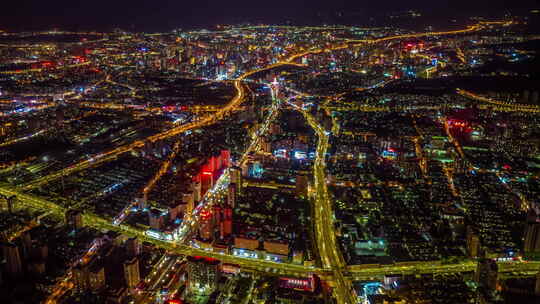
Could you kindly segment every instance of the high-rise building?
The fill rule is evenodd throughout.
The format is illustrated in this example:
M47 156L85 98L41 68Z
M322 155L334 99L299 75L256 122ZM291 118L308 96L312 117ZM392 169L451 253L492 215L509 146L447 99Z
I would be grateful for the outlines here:
M141 246L139 240L135 237L131 238L129 238L126 242L126 250L129 257L135 257L139 255L141 251Z
M262 147L262 151L265 153L272 153L271 148L271 142L266 138L264 138L261 145Z
M11 196L11 197L0 195L0 203L2 206L2 208L6 208L9 213L13 213L17 198L15 197L17 196Z
M222 239L231 235L232 233L232 208L228 207L226 209L225 207L223 214L223 218L220 224L221 224L220 235Z
M540 99L539 98L539 91L534 91L531 95L530 101L531 103L536 105L538 104Z
M200 214L200 220L199 235L201 239L206 240L211 240L213 235L214 226L213 225L213 216L211 212L209 211L202 211Z
M230 151L228 150L222 150L220 153L222 163L221 167L226 167L227 169L230 165Z
M209 295L217 288L219 279L219 266L220 262L218 260L201 257L188 257L187 268L188 266L188 277L187 290L189 295Z
M308 176L306 175L297 175L296 178L296 195L302 197L307 197L308 185Z
M178 216L180 211L180 203L178 202L173 202L169 204L168 209L169 219L170 221L174 221Z
M18 277L22 275L22 263L18 246L13 243L2 243L3 250L3 254L6 261L6 269L9 275L13 277Z
M200 181L201 180L197 180L192 183L192 191L194 196L194 200L195 202L199 202L201 199L202 185Z
M190 215L192 214L194 207L195 200L194 197L194 192L192 191L188 191L190 192L184 193L182 195L182 202L185 206L185 214Z
M162 227L164 223L164 217L163 213L159 210L155 209L150 209L148 213L149 219L149 224L151 228L157 230L161 230Z
M483 260L479 261L475 275L475 281L482 287L492 290L496 289L498 282L498 267L496 262L488 259Z
M87 290L89 286L89 271L87 266L83 266L79 264L79 265L76 266L72 268L72 274L74 282L75 288L76 288L80 291Z
M88 264L83 265L79 264L72 268L72 275L75 287L80 291L84 291L89 290L96 291L101 289L106 285L104 265L100 264L98 260L94 260Z
M105 271L103 265L99 264L95 264L95 265L90 266L88 270L88 288L93 291L96 291L102 289L105 285Z
M29 258L32 250L32 241L31 236L29 231L25 231L20 235L21 243L22 243L23 255L25 258Z
M227 205L232 208L235 208L236 202L236 184L232 183L228 185L227 200Z
M230 180L232 185L233 183L236 187L236 193L239 194L241 193L242 183L242 172L240 168L238 167L231 167L230 172Z
M535 289L535 294L536 296L540 296L540 271L539 271L536 276Z
M479 256L480 242L478 234L474 231L473 231L472 227L468 226L467 229L467 245L468 253L471 258L476 258Z
M214 227L219 226L222 220L222 208L218 205L214 205L212 209L213 209L213 214L212 212L213 217Z
M529 222L526 227L525 234L524 250L526 254L540 252L540 223L534 222L533 223Z
M16 206L17 198L16 196L12 196L7 199L8 208L8 212L10 213L14 213L12 212L14 211Z
M132 258L124 263L124 274L126 282L126 284L130 290L131 290L136 287L140 280L139 263L139 262L138 258Z
M80 211L76 210L68 210L65 215L66 225L72 228L73 229L80 229L83 227L83 223L82 214Z
M250 162L248 161L244 163L241 166L241 172L242 176L249 176Z

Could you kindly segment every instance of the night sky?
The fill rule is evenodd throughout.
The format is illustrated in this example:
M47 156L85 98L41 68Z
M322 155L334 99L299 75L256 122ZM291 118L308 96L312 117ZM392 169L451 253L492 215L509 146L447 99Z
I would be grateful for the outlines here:
M292 24L335 23L367 25L365 21L367 16L383 15L395 11L407 9L421 9L437 16L444 15L464 15L470 13L500 13L506 10L527 9L540 7L540 0L433 0L375 1L353 0L271 0L266 1L256 0L234 0L230 1L208 0L88 0L84 1L70 0L3 0L0 9L0 29L14 30L21 29L44 29L55 28L78 29L111 29L117 27L129 30L149 31L168 30L180 28L209 27L219 23L262 22L276 24L284 24L288 22Z

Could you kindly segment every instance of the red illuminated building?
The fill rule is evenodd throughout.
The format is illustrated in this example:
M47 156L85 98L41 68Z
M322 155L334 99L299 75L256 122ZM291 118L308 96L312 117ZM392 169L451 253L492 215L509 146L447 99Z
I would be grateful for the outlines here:
M315 291L315 290L317 286L317 279L314 275L309 278L280 278L279 281L279 287L289 289L293 289L303 291L311 292Z

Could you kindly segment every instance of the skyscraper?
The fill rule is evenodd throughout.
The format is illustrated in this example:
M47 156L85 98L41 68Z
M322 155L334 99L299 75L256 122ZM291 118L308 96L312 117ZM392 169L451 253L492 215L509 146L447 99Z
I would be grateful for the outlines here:
M65 215L66 223L66 225L72 228L73 229L78 229L82 228L83 225L82 214L80 211L76 210L68 210Z
M241 192L242 183L241 185L242 179L241 174L242 172L240 168L238 167L231 167L230 172L230 176L231 184L234 184L236 188L236 193L238 194L242 193Z
M477 258L479 256L480 242L478 234L474 231L473 231L472 227L468 226L467 229L467 247L469 256L473 258Z
M235 208L236 202L236 184L232 183L228 185L227 200L228 207Z
M212 212L208 211L202 211L200 214L200 221L199 234L202 240L211 240L213 235L213 227L214 229L213 220L213 216Z
M220 224L221 224L221 230L220 228L221 237L222 239L231 235L232 233L232 208L228 207L224 209L224 213L223 218Z
M126 249L128 256L133 257L135 257L139 255L141 250L141 246L139 240L135 237L131 238L129 238L126 242Z
M526 254L540 252L540 223L539 223L533 222L535 223L527 223L525 234L524 250Z
M150 227L156 230L160 230L164 223L164 217L161 211L160 211L156 209L150 209L148 213L149 219L149 223Z
M73 267L72 272L75 288L76 288L80 291L86 290L89 286L89 273L88 268L87 266L83 266L79 264L78 266Z
M309 178L305 175L297 175L296 178L296 195L302 197L307 197L308 179Z
M22 275L22 263L20 255L18 246L13 243L2 243L4 257L6 260L6 269L9 274L13 277L18 277Z
M124 274L126 282L126 284L131 291L134 287L136 287L140 280L139 263L139 262L138 258L132 258L124 263Z
M497 287L498 281L498 266L496 262L492 260L487 259L479 261L475 275L475 280L480 286L488 289L493 290Z
M540 296L540 271L539 271L536 276L535 289L535 294L536 296Z
M218 260L201 257L188 257L188 279L187 288L188 294L195 295L209 295L217 288L219 277L219 266L220 262Z
M189 192L182 194L182 201L185 205L185 214L191 216L192 212L193 212L195 200L194 197L194 193L193 191L189 191Z
M102 289L105 285L105 271L103 265L99 264L95 264L90 267L89 266L88 275L88 286L90 290L96 291Z

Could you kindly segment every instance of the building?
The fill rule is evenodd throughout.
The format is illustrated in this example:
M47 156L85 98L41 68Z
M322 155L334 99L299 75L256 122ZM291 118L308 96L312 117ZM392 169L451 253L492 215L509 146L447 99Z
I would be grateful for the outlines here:
M173 202L169 204L168 209L169 219L170 221L174 221L179 215L179 214L181 211L181 204L177 202Z
M540 223L535 222L533 223L527 223L525 233L524 250L526 254L528 254L540 252Z
M80 229L83 227L83 223L82 214L80 211L76 210L68 210L65 215L66 225L72 228L73 229Z
M498 279L498 267L496 262L492 260L484 259L486 260L481 260L478 264L477 269L475 275L475 280L481 287L486 288L490 290L495 290L499 282Z
M272 149L271 151L272 146L270 141L266 138L265 138L262 143L261 145L262 147L262 151L265 153L272 153Z
M308 176L306 175L297 175L296 178L296 195L300 197L307 197L308 185Z
M132 290L136 287L140 280L139 262L138 258L134 257L124 263L124 275L126 282L127 287L131 290Z
M535 294L536 296L540 296L540 271L539 271L536 276L535 287Z
M29 231L24 231L19 237L21 241L23 252L23 256L24 258L28 258L30 257L33 246L33 244L30 233Z
M264 246L264 250L268 253L283 255L284 256L288 256L289 252L289 247L287 242L269 241L264 241L263 246Z
M184 193L182 195L182 201L184 205L185 203L185 211L184 209L185 214L190 215L192 214L194 208L195 200L194 192L192 191L188 191L190 192Z
M220 236L222 239L231 235L232 233L232 208L228 207L226 209L225 207L223 214L223 218L220 224L221 225L220 230L221 235Z
M235 237L234 240L234 247L236 248L240 248L245 249L254 250L258 249L259 245L259 240L242 237Z
M227 205L232 208L235 208L236 202L236 184L232 183L228 185L227 201Z
M88 290L89 286L89 274L88 267L84 266L80 265L78 265L72 268L72 275L75 287L77 289L80 291Z
M141 245L139 241L136 237L132 237L134 238L129 238L126 242L126 251L129 257L135 257L139 255L141 251Z
M214 223L213 216L212 212L208 211L202 211L200 214L200 218L199 235L201 239L206 240L212 240L214 229Z
M188 257L187 267L188 269L187 274L188 272L187 292L191 295L210 295L217 288L220 274L219 267L220 263L218 260L201 257Z
M16 201L16 196L7 197L7 196L0 195L0 203L2 206L2 208L6 208L9 213L13 213Z
M103 265L99 264L95 264L88 268L88 288L93 291L96 291L102 289L105 285L105 271Z
M213 217L213 226L216 227L220 228L221 227L222 215L222 209L219 205L215 205L212 207L213 211L212 213Z
M479 256L480 242L478 234L472 230L471 226L467 227L467 247L468 253L471 258L476 258Z
M242 181L242 170L238 167L231 167L230 172L230 177L231 185L234 184L236 188L236 194L240 194L241 193Z
M128 290L124 287L116 287L116 288L108 290L107 295L107 303L118 303L118 304L122 303L128 294Z
M72 268L73 280L76 288L80 291L86 291L88 290L97 291L105 287L105 269L102 264L96 263L90 263L92 264L82 265L80 264Z
M191 186L193 194L193 198L195 202L197 202L201 200L202 190L202 185L200 181L194 181Z
M228 168L230 165L230 151L228 150L223 150L220 152L221 160L222 164L221 165L222 169L223 167Z
M164 215L160 210L154 209L150 209L148 213L149 219L149 224L151 228L160 231L164 224Z
M22 263L18 246L13 243L2 243L3 250L3 254L6 261L6 267L7 273L13 277L20 277L22 274Z

